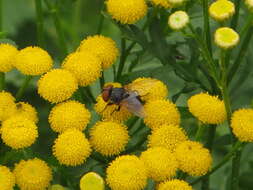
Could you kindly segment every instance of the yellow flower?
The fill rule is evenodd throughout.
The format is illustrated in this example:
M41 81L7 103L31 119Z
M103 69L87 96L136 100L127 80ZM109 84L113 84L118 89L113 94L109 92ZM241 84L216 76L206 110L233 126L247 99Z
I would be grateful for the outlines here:
M81 164L84 163L89 156L91 152L90 144L89 143L85 136L82 132L78 130L73 128L66 131L58 136L58 137L55 141L53 147L53 153L54 155L60 163L69 166L76 166Z
M183 3L187 0L167 0L173 7L177 6L181 6L183 4L185 4Z
M49 190L66 190L64 187L58 184L54 184L55 185L51 185L49 188Z
M154 130L155 129L157 129L161 127L161 125L179 125L180 123L180 114L175 104L174 104L168 100L155 100L147 102L144 106L145 112L145 114L144 123L149 127Z
M15 62L14 66L22 73L26 75L39 75L43 74L47 72L51 69L53 65L53 61L49 54L44 50L38 47L27 47L23 49L19 51L19 52L16 56Z
M106 180L108 184L112 190L143 190L147 183L147 171L145 166L143 162L137 157L133 155L125 155L123 156L117 157L109 166L106 171L107 176Z
M184 28L189 22L189 18L188 14L184 11L177 11L175 12L169 16L168 23L171 29L176 30L180 30Z
M20 189L21 190L46 190L49 186L52 179L52 173L51 169L47 164L46 162L37 158L36 158L25 161L23 160L19 162L19 163L15 165L14 173L16 178L16 182Z
M1 91L0 94L0 121L4 121L5 120L9 117L11 116L16 112L16 108L15 99L10 93L3 91Z
M17 113L16 111L15 115L19 115L25 117L30 120L36 123L38 122L38 114L36 110L33 106L28 103L22 102L18 102L16 105L17 109Z
M239 43L239 37L238 33L231 28L225 27L220 27L222 28L218 28L215 33L215 41L216 45L220 47L220 48L227 49L233 48L235 46Z
M114 42L111 38L100 35L96 35L94 36L90 36L86 39L83 40L80 45L79 48L80 51L89 51L93 53L97 56L99 57L102 62L102 68L105 69L110 67L116 60L118 55L119 55L119 51L116 45L115 40Z
M0 189L3 190L13 190L15 183L15 178L14 174L10 171L10 169L5 166L1 165L0 166Z
M176 175L176 171L178 168L178 164L175 155L168 150L168 149L160 147L154 147L156 148L151 148L141 153L140 159L143 161L147 169L148 173L148 177L149 177L156 181L163 181L169 179L170 179Z
M90 120L91 116L90 112L86 109L85 105L80 103L76 101L68 101L59 104L54 107L53 108L50 113L49 118L49 122L52 129L56 132L62 133L63 132L70 128L75 128L81 131L85 129Z
M200 93L191 97L188 101L188 103L189 111L199 120L204 123L213 124L218 124L223 123L226 119L226 111L224 101L218 99L218 97L209 95L210 94L204 93Z
M152 134L149 136L148 141L148 147L162 147L166 148L171 151L174 152L177 145L184 141L186 141L188 138L184 130L178 126L170 125L164 125L159 128L159 129L152 131Z
M73 75L68 71L63 69L53 69L41 77L38 82L38 93L45 99L52 103L58 103L66 100L70 98L77 89L78 87L77 81Z
M90 172L86 174L81 178L80 183L80 189L83 190L104 190L104 182L103 178L96 173L92 172Z
M187 173L192 176L200 176L204 175L210 170L212 162L212 158L210 153L208 149L204 148L203 145L197 142L189 141L185 141L178 145L175 151L177 159L179 164L179 168L183 171Z
M129 137L128 133L127 128L125 125L108 121L110 122L99 122L95 124L96 125L91 128L90 135L90 142L94 149L98 152L106 156L110 156L119 154L121 152L125 149L126 144L128 143Z
M77 79L80 86L86 86L94 82L100 77L102 69L101 65L101 61L96 55L91 52L87 51L82 51L84 52L75 52L70 54L64 61L62 65L63 68L71 72Z
M185 181L176 179L170 181L166 181L160 184L159 185L157 190L193 190L191 186Z
M253 11L253 0L246 0L244 1L246 5L250 10L251 11Z
M235 12L235 7L233 2L226 0L217 0L210 5L209 9L209 13L211 17L218 21L223 21L231 17L232 17Z
M252 121L253 115L253 109L241 109L236 111L232 114L231 125L233 132L237 138L239 138L240 141L245 142L253 142L253 125Z
M9 72L14 66L14 59L16 55L18 52L17 48L13 46L14 45L0 43L0 72Z
M170 8L173 7L169 4L168 0L151 0L152 3L156 6L158 6L166 8Z
M125 1L119 0L109 0L106 2L107 6L107 10L112 17L113 18L123 24L133 24L135 23L146 15L147 11L147 7L148 8L146 3L145 0L129 0Z
M6 120L2 123L1 133L3 142L7 145L14 149L16 149L28 147L32 145L35 141L37 139L38 135L37 127L34 122L24 117L20 116L13 116Z

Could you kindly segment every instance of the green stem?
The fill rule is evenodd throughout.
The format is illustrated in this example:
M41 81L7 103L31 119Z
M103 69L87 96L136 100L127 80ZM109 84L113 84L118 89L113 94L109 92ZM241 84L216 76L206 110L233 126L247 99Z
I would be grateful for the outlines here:
M4 90L5 88L5 73L0 72L0 91Z
M232 19L231 24L231 28L236 29L237 25L238 25L239 15L240 8L241 2L241 0L235 0L234 4L235 6L235 13Z
M116 81L119 81L120 78L124 67L127 56L126 51L126 41L125 39L121 39L121 53L119 66L116 78Z
M36 16L37 32L37 42L40 47L44 47L44 39L43 32L44 34L43 18L42 4L41 0L35 0L36 12Z
M244 36L244 35L249 29L252 25L253 23L253 13L251 12L250 12L247 20L245 25L243 26L241 31L240 32L240 36L239 34L240 37Z
M101 34L103 28L104 18L103 14L101 12L103 11L104 5L104 0L100 0L101 5L100 6L100 15L98 27L97 32L97 34Z
M3 2L4 1L0 0L0 32L4 32L2 31L3 29Z
M204 23L204 32L206 36L205 37L206 42L209 53L212 55L212 50L211 35L210 29L209 16L208 7L209 9L208 0L203 0L203 7Z
M239 179L240 167L240 163L242 150L240 150L236 152L235 156L232 161L232 168L231 183L231 190L238 190L239 188Z
M207 126L202 126L204 125L200 122L199 121L198 128L198 129L195 136L195 141L201 141L202 139L202 137L205 131L206 127Z
M33 77L31 76L25 76L25 79L22 85L19 89L16 95L16 100L17 102L20 101L23 96L26 89L27 88L29 83Z
M100 86L102 90L103 88L105 83L104 72L102 72L102 74L100 78L99 77L100 82Z
M95 105L96 101L96 100L93 95L89 86L88 86L84 88L86 92L90 98L93 104L94 103Z

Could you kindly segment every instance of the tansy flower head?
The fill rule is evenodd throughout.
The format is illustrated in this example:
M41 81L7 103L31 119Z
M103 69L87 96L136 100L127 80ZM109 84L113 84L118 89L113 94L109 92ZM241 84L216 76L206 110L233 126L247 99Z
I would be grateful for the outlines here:
M145 166L143 162L137 157L133 155L126 155L118 157L113 162L112 161L106 171L107 176L106 180L108 184L112 190L143 190L147 183L147 171Z
M253 0L245 0L245 3L248 8L252 11L253 11Z
M66 190L64 187L58 184L54 184L55 185L51 185L49 188L49 190Z
M253 142L253 125L252 121L253 115L253 109L242 109L235 111L232 115L231 125L233 132L237 138L239 138L240 141L245 142Z
M2 123L1 133L3 142L7 145L15 149L23 148L31 146L35 141L38 136L37 126L36 126L34 122L22 116L13 116L6 120Z
M14 65L20 72L26 75L39 75L43 74L47 72L51 69L53 65L53 61L49 54L44 50L38 47L27 47L21 50L20 50L16 57Z
M68 101L59 104L54 107L53 108L50 113L49 118L49 122L52 129L56 132L62 133L63 132L70 128L75 128L81 131L85 129L90 120L91 116L90 112L86 109L85 105L80 103L76 101Z
M151 0L152 3L156 6L158 6L166 8L170 8L173 7L169 4L168 0Z
M71 72L77 79L80 86L86 86L97 80L100 77L102 69L101 65L101 61L96 55L89 51L84 51L82 52L75 52L70 54L64 61L62 65L63 68Z
M16 111L15 115L19 115L24 117L36 123L38 122L38 114L36 110L33 106L28 103L22 102L18 102L16 105L17 109L17 113Z
M168 23L171 28L171 29L176 30L180 30L184 28L189 22L189 18L188 14L184 11L177 11L175 12L171 15L169 16Z
M25 161L23 160L19 162L19 163L15 165L14 173L16 178L16 182L20 189L21 190L46 190L49 185L50 185L50 181L52 180L52 172L50 168L45 161L36 158Z
M41 77L38 82L38 93L45 99L52 103L58 103L66 100L70 98L72 95L77 89L78 88L78 84L76 79L69 71L62 69L53 69Z
M1 91L0 94L0 121L3 121L14 114L16 112L16 108L15 99L11 94L7 92Z
M191 186L185 181L176 179L170 181L166 181L160 184L159 185L157 190L193 190Z
M172 152L174 152L177 145L184 141L185 141L188 139L184 130L178 126L170 125L164 125L159 128L159 129L152 131L152 134L149 136L148 141L148 147L162 147L166 148Z
M123 24L133 24L135 23L146 15L147 11L147 6L145 0L129 0L125 1L119 0L109 0L106 2L107 6L107 10L112 17L113 18Z
M226 119L226 111L224 101L219 100L218 97L209 95L210 94L205 93L201 93L191 97L188 101L188 103L189 111L197 118L204 123L213 124L218 124L223 123Z
M169 3L170 4L174 7L177 6L182 6L180 5L184 4L185 1L187 1L187 0L167 0Z
M148 172L148 177L149 177L156 181L163 181L167 179L169 179L175 176L178 165L175 155L168 150L168 149L160 147L154 147L156 148L151 148L141 153L140 159L144 162Z
M13 190L15 183L15 178L14 174L10 171L10 169L5 166L0 165L0 189L3 190Z
M104 190L104 182L103 178L96 173L92 172L90 172L86 174L81 178L80 183L80 189L83 190Z
M179 125L180 121L180 115L178 109L177 109L175 104L174 104L168 100L154 100L148 102L144 105L145 113L146 115L144 119L144 123L149 127L154 130L160 128L160 126L165 125Z
M176 156L179 164L179 168L183 171L187 173L192 176L201 176L206 174L210 169L212 162L212 158L210 153L208 149L204 148L203 145L197 142L189 141L185 141L180 144L177 147L175 151Z
M80 45L79 48L80 51L89 51L93 53L100 58L100 59L102 63L102 68L105 69L110 67L116 60L119 53L119 51L117 47L116 48L116 44L111 38L100 35L94 35L96 36L91 36L86 39L83 40Z
M90 142L94 149L98 152L106 156L110 156L118 154L122 151L123 151L127 143L128 143L129 137L128 133L127 128L125 125L113 122L99 122L91 129L90 134Z
M15 46L8 44L0 43L0 72L8 72L12 69L14 65L14 61L15 57L18 52L17 48Z
M232 28L224 27L220 27L222 28L218 28L215 33L215 41L216 45L220 47L220 48L227 49L233 48L235 46L239 43L239 36L237 32L235 32Z
M89 156L91 152L90 144L89 143L85 136L82 132L78 130L73 128L66 131L58 136L58 137L55 141L53 147L53 153L54 155L60 163L69 166L76 166L81 164L85 162L85 161Z
M233 2L226 0L217 0L210 5L209 9L209 13L211 17L218 21L223 21L229 18L234 14L235 10L235 8Z

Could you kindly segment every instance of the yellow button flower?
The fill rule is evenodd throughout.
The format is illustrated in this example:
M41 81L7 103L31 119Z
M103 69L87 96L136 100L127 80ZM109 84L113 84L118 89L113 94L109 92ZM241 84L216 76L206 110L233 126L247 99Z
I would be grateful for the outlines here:
M235 12L235 7L233 2L226 0L217 0L210 5L209 9L209 13L211 17L218 21L223 21L231 17L232 17Z
M169 4L168 0L151 0L151 1L155 6L159 6L165 8L169 8L173 7Z
M14 114L15 114L16 110L15 98L9 93L4 91L1 91L0 94L0 121L4 121L5 120Z
M252 11L253 11L253 0L246 0L244 1L247 7Z
M231 28L225 27L220 27L222 28L218 28L215 33L215 41L216 45L223 49L228 49L232 48L238 44L239 42L239 37L238 33Z
M180 6L184 4L186 0L167 0L173 7L178 6Z
M66 100L70 98L77 89L78 88L78 84L76 79L69 71L62 69L53 69L41 77L38 82L38 92L40 96L52 103L58 103Z
M100 35L96 35L94 36L90 36L86 39L83 40L80 45L79 48L80 51L89 51L99 57L102 62L102 68L105 69L110 67L116 60L119 54L119 51L116 45L115 40L114 42L111 38Z
M49 122L52 129L56 132L62 133L68 129L73 128L75 128L81 131L83 131L86 127L90 120L91 116L90 112L86 109L85 105L80 103L76 101L67 101L54 106L50 113L49 118Z
M167 181L166 181L160 184L159 185L157 190L193 190L193 189L187 182L182 180L174 179L175 180Z
M53 184L55 185L51 185L49 188L49 190L68 190L66 189L62 186L58 184Z
M85 136L82 132L78 130L73 128L66 131L58 136L58 137L55 141L53 147L53 154L57 159L60 163L69 166L76 166L81 164L84 163L89 156L91 152L90 144L89 143Z
M146 15L147 11L147 6L145 0L129 0L125 1L119 0L108 0L106 3L108 12L112 17L113 18L123 24L133 24L135 23Z
M1 43L0 46L0 72L9 72L14 66L14 61L15 57L18 52L17 48L15 46L8 44Z
M10 171L10 169L5 166L1 165L0 166L0 189L3 190L13 190L13 189L15 185L15 178L14 174Z
M20 190L46 190L49 186L52 179L52 173L51 169L47 164L46 162L37 158L36 158L25 161L23 160L19 162L19 163L15 165L14 173L16 178L16 182Z
M116 155L123 151L124 150L127 143L128 143L129 137L128 133L127 128L125 125L113 122L97 122L96 125L91 128L90 135L90 142L93 147L95 150L103 155L108 156Z
M106 180L108 185L109 185L112 190L143 190L147 183L147 171L145 166L143 162L137 157L133 155L125 155L123 156L117 157L113 162L112 161L106 171L107 176Z
M38 114L36 110L33 106L28 103L24 102L19 102L16 104L17 110L18 111L14 114L17 115L22 116L36 123L38 122Z
M44 50L38 47L27 47L23 49L19 51L20 52L16 55L15 64L14 66L22 73L26 75L41 75L47 72L51 69L53 65L53 61L49 54Z
M81 178L80 183L80 189L83 190L104 190L104 182L103 178L96 173L92 172L90 172L86 174Z
M189 22L189 18L188 14L184 11L177 11L175 12L171 15L169 16L168 23L171 29L176 30L180 30L184 28Z

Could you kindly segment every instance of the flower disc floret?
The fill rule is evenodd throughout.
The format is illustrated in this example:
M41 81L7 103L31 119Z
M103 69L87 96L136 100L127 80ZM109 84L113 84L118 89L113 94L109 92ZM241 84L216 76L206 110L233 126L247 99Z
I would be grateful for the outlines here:
M38 47L27 47L23 49L19 51L19 52L16 56L15 63L15 67L22 73L26 75L33 75L31 76L37 75L41 75L47 72L51 69L53 65L53 61L50 55L44 50Z
M14 173L16 178L16 182L20 189L21 190L46 190L49 186L52 179L52 173L51 169L47 164L46 162L37 158L35 158L26 161L22 160L17 164L15 166Z
M37 139L38 135L37 127L34 122L24 117L20 116L13 116L6 120L2 123L1 133L3 142L7 145L14 149L18 149L28 147L32 145L35 141Z
M210 170L212 162L212 158L210 153L208 149L204 148L203 145L197 142L189 141L185 141L178 145L175 151L176 157L178 161L179 165L179 167L182 171L187 173L192 176L200 176L204 175Z
M152 3L156 6L162 7L165 8L169 8L173 7L169 4L168 0L151 0Z
M235 12L235 7L233 2L226 0L219 0L212 3L209 8L209 13L211 17L218 21L223 21L231 17L232 17Z
M129 0L125 1L119 0L108 0L106 3L108 12L112 17L113 18L123 24L133 24L135 23L146 15L147 11L147 7L148 8L146 3L145 0Z
M110 163L109 167L107 168L106 173L107 175L106 180L108 184L112 190L143 190L147 183L147 171L145 166L143 162L137 157L133 155L125 155L123 156L117 157L114 161Z
M10 171L10 169L5 166L1 165L0 166L0 189L3 190L13 190L13 189L15 185L15 178L14 174Z
M5 120L14 114L15 114L16 110L15 98L9 93L4 91L1 91L0 94L0 121L4 121Z
M161 147L154 147L156 148L151 148L141 153L140 159L144 162L148 172L148 177L156 181L163 181L169 179L170 179L176 175L176 171L178 168L178 164L175 155L169 150L165 148Z
M239 37L238 33L231 28L225 27L220 27L222 28L218 28L215 33L215 37L214 35L216 45L223 49L228 49L232 48L238 44L239 42L240 37Z
M180 30L184 28L189 22L189 18L188 14L184 11L177 11L175 12L171 15L169 16L168 23L171 29L176 30Z
M73 128L75 128L81 131L85 129L90 120L91 116L90 112L86 109L85 105L80 103L76 101L67 101L54 106L50 113L49 118L49 122L52 129L56 132L62 133L68 129Z
M15 57L18 52L17 48L15 46L8 44L0 43L0 72L9 72L12 68L13 70L14 64Z
M105 69L110 67L116 60L119 54L119 51L116 45L115 40L114 42L111 38L100 35L96 35L94 36L90 36L86 39L83 40L80 45L79 48L80 51L89 51L99 57L102 63L102 68Z
M124 150L127 143L128 143L129 137L128 133L127 128L125 125L118 123L112 122L108 121L110 122L99 122L94 126L92 128L90 132L90 142L93 147L95 150L103 155L108 156L116 155L123 151Z
M212 96L206 93L201 93L193 96L188 100L188 104L189 110L197 119L204 123L211 124L218 124L223 123L226 119L226 111L224 101L220 100L217 96Z
M55 141L53 147L53 154L57 159L60 163L69 166L76 166L81 164L84 163L89 156L91 152L90 144L89 143L84 134L80 131L76 129L70 129L59 135L57 139Z
M175 180L166 181L160 184L159 185L157 190L193 190L193 189L187 182L182 180L174 179Z
M38 122L38 114L36 110L33 106L28 103L24 102L19 102L16 104L17 110L18 111L14 114L17 115L22 116L36 123Z
M102 177L96 173L92 172L90 172L86 174L81 178L80 183L80 189L83 190L104 190L104 181Z
M38 92L40 96L52 103L58 103L66 100L70 98L77 89L78 88L78 84L76 79L69 71L62 69L53 69L41 77L38 82Z

